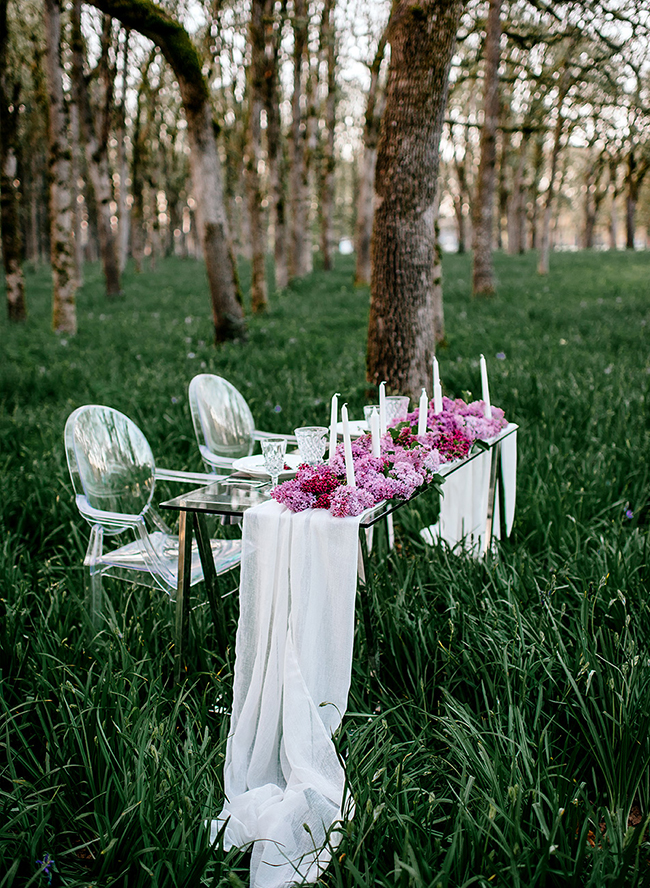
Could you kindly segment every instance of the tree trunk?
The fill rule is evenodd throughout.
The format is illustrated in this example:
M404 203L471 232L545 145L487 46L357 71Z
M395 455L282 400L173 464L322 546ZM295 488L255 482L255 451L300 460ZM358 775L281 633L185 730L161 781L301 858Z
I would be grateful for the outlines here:
M548 275L551 241L551 228L554 193L564 122L562 111L564 103L570 84L570 69L567 61L560 79L557 112L557 119L554 132L549 180L545 198L542 222L542 229L537 270L540 275Z
M17 80L11 87L8 82L7 59L8 30L7 23L7 0L0 0L0 215L2 238L2 250L6 285L7 313L9 321L16 322L25 321L27 314L26 309L24 279L22 264L22 247L17 170L17 134L20 84Z
M385 93L380 87L380 72L385 53L387 35L385 30L380 39L374 59L370 69L371 79L367 102L364 126L363 152L360 163L355 236L356 265L355 276L355 285L369 285L371 280L371 241L373 221L374 193L374 184L379 134L384 107Z
M650 161L645 158L639 163L636 157L634 149L631 149L628 157L626 181L626 249L635 250L635 242L636 210L642 183L650 167Z
M72 9L72 37L71 42L73 65L73 94L79 113L80 130L84 144L88 176L94 192L97 214L97 229L107 297L112 298L119 296L121 291L117 240L112 228L110 204L113 198L112 183L108 160L108 138L113 96L112 84L113 80L108 58L111 39L111 18L104 17L101 41L101 54L97 69L100 100L96 107L92 107L84 70L84 50L81 32L81 0L75 0Z
M276 22L274 14L275 0L264 0L264 33L265 47L264 51L263 98L267 119L267 154L270 201L270 217L274 235L275 286L277 290L285 289L289 281L288 267L285 193L284 183L285 168L280 116L279 59L280 41L287 0L283 0L280 21Z
M208 87L202 72L201 60L186 31L179 23L149 0L91 0L91 4L121 21L126 27L138 31L158 45L173 70L177 80L186 117L193 186L196 201L212 303L215 343L242 336L245 327L234 257L230 246L229 231L223 195L222 172L217 148Z
M476 197L473 215L474 241L472 296L477 297L489 297L495 294L495 283L492 252L494 217L495 170L496 160L496 140L499 112L499 80L498 73L500 54L500 39L501 31L500 16L502 0L490 0L484 47L485 60L484 83L484 117L480 140L480 157Z
M324 270L331 270L333 263L332 253L334 244L333 214L334 210L335 167L334 144L336 117L336 67L335 44L334 9L335 0L324 0L321 24L321 53L325 62L327 74L327 91L325 103L325 127L323 138L319 203L321 230L321 253Z
M532 250L537 248L539 240L538 224L539 210L539 197L540 193L539 189L544 163L544 139L541 135L536 138L534 145L533 160L533 176L530 189L531 198L530 202L531 206L529 218L529 245Z
M119 224L118 233L118 259L120 275L124 272L128 258L130 235L130 213L127 182L128 176L128 162L125 148L127 75L129 58L129 44L130 32L126 29L122 55L122 91L119 103L116 107L116 131L115 136L117 143L117 161L119 178L118 215Z
M303 82L304 57L308 52L308 13L307 0L295 0L293 25L294 39L294 60L291 138L289 144L289 164L291 215L291 249L289 257L289 273L291 277L307 275L312 269L311 236L309 225L309 185L306 152L306 124L301 106L301 101L305 94Z
M522 133L516 166L513 179L512 189L508 203L507 219L508 231L508 253L513 255L525 252L525 195L523 184L526 161L528 140L526 134Z
M379 143L375 184L376 203L372 245L372 280L367 362L368 381L376 384L385 378L390 389L418 397L421 389L429 382L431 361L434 351L434 312L433 303L435 252L434 226L440 139L447 96L449 71L459 19L464 5L462 0L399 0L394 5L389 28L391 55L384 112Z
M434 352L438 345L446 342L445 332L442 277L442 250L440 242L439 207L439 184L438 184L434 209L435 216L434 229L434 258L432 288L433 322L434 338Z
M70 105L71 163L71 171L74 206L74 237L75 263L78 289L84 282L84 252L82 242L83 205L84 201L83 189L79 184L82 174L79 117L79 108L73 100Z
M251 305L253 313L263 312L267 307L267 290L265 270L266 244L265 230L263 224L262 191L260 175L260 168L262 161L262 147L261 114L263 103L263 91L265 40L263 20L265 0L252 0L249 25L250 61L248 72L248 106L247 155L245 159L245 176L250 225L251 266Z
M60 54L61 14L60 0L44 0L44 19L47 47L45 62L49 100L48 131L49 153L49 173L50 247L53 282L53 328L57 333L76 334L77 328L75 297L76 287L76 274L72 233L74 223L73 190L71 186L71 153L69 143L66 108L64 103Z

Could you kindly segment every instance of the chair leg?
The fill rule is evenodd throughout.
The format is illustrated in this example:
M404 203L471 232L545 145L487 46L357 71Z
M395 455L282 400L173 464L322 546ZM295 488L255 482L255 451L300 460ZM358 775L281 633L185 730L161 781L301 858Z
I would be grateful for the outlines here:
M85 560L85 565L88 569L87 587L88 603L88 612L91 624L94 630L98 630L100 626L100 619L102 608L103 591L102 586L102 571L99 563L103 552L103 526L93 524Z

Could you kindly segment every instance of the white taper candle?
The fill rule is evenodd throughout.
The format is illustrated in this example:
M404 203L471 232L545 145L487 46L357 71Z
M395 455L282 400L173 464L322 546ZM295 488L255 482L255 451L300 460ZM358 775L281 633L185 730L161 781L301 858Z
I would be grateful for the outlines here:
M379 403L380 433L383 436L386 432L387 428L386 409L386 397L385 390L386 382L382 381L379 386Z
M351 439L349 426L347 404L344 404L341 411L343 430L344 451L346 474L346 481L348 486L355 487L356 485L351 445Z
M419 401L418 433L418 436L422 436L426 433L428 408L428 399L426 389L422 387L421 395Z
M338 397L340 393L335 393L331 400L330 434L329 443L329 463L332 463L335 454L337 439L338 407Z
M492 417L487 370L486 362L483 353L480 356L480 365L482 389L482 396L484 403L484 413L486 418L491 419Z
M432 360L433 368L433 389L435 392L435 387L440 384L439 370L439 366L438 361L436 356L434 355Z
M373 457L380 457L380 423L379 414L376 408L371 411L370 424L372 448L372 453Z
M442 389L439 381L434 388L434 412L436 415L441 413L443 409Z

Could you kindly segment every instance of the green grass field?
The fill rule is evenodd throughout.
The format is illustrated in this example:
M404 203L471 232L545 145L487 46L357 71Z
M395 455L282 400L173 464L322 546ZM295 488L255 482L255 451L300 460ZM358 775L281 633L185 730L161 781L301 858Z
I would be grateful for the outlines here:
M373 594L382 665L381 688L370 688L363 631L358 628L349 712L337 737L357 809L323 883L330 886L650 886L650 627L648 545L650 510L650 254L556 254L548 279L536 277L534 256L496 256L500 295L492 301L471 302L469 257L444 257L447 347L438 354L447 395L480 394L479 352L488 358L492 399L520 426L518 508L512 538L483 563L423 546L417 533L436 508L424 496L400 512L396 552L380 564ZM248 342L212 348L209 300L202 266L172 258L139 277L127 271L123 301L107 303L97 267L88 268L78 299L79 335L65 340L50 333L50 281L43 269L28 274L29 323L19 328L0 323L0 888L48 885L40 860L54 857L52 886L235 886L247 883L247 855L209 850L201 823L220 809L227 720L214 703L231 695L232 657L221 660L199 585L184 684L172 684L172 605L162 594L140 587L106 583L112 608L95 638L86 624L82 562L89 533L74 505L62 443L64 420L81 403L105 403L126 413L142 428L162 466L201 470L187 403L187 382L204 369L227 377L246 395L259 427L283 432L308 423L327 424L330 394L340 391L355 417L375 398L364 377L368 291L352 288L352 259L340 257L332 274L317 272L272 299L268 315L250 319ZM225 599L234 640L236 595Z

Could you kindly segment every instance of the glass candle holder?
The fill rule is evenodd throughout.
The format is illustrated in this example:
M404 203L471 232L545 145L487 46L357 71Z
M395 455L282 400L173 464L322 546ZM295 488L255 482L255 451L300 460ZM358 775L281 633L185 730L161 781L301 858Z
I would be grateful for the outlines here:
M388 396L386 399L386 421L388 426L393 425L398 422L405 421L408 413L409 405L410 400L408 396Z
M322 464L326 446L325 436L329 433L329 428L313 426L311 427L302 427L295 429L295 433L298 444L301 462L306 463L311 466Z

